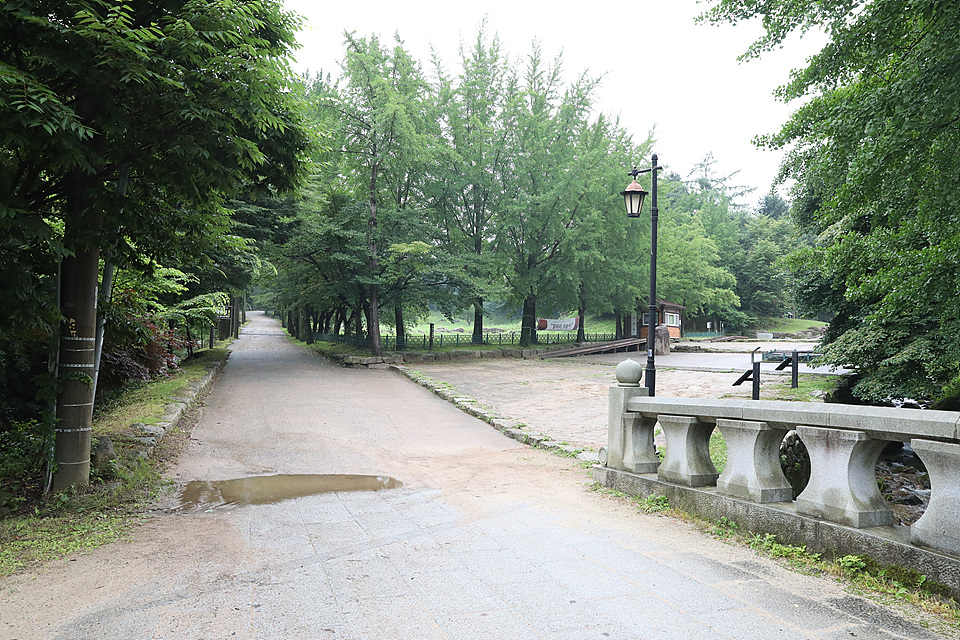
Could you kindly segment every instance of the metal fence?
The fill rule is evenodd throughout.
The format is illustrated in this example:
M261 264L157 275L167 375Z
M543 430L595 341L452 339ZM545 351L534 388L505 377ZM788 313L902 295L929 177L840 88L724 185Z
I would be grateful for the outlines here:
M474 345L472 334L448 333L435 333L433 343L434 349ZM517 346L520 341L520 332L486 333L481 344L495 346ZM554 344L577 343L577 332L562 332L548 333L537 331L537 344L541 345ZM366 336L349 336L321 333L314 333L315 340L350 344L360 347L369 347L369 341ZM420 349L430 349L429 335L411 335L406 338L405 348L413 350ZM602 342L616 339L613 334L589 333L585 335L585 342ZM385 335L380 338L384 349L389 350L396 349L397 343L395 336Z

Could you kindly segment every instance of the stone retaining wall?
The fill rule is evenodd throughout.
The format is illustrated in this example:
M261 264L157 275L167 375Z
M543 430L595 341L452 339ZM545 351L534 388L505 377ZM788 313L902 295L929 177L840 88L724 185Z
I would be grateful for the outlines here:
M392 365L415 364L427 362L440 362L467 359L514 358L529 359L558 348L564 347L569 345L562 345L554 347L545 347L533 349L508 348L486 349L466 349L430 352L418 352L408 351L391 353L380 358L343 354L335 354L331 358L339 364L350 367L386 368Z

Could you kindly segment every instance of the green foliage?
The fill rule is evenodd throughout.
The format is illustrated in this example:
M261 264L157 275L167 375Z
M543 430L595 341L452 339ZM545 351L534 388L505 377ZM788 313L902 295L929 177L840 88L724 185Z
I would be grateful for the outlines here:
M862 557L857 555L847 555L837 560L837 563L842 570L846 573L856 574L862 571L867 567L866 563Z
M802 307L836 316L825 337L825 362L855 367L861 376L852 393L868 403L907 398L923 401L943 395L944 386L960 374L960 333L958 297L960 243L955 204L960 194L960 160L955 152L960 136L960 59L960 5L940 0L836 0L807 4L784 1L719 0L705 17L712 21L738 21L760 16L767 32L744 55L749 58L781 45L789 33L816 27L825 31L830 42L776 92L784 100L804 100L779 133L760 138L760 145L789 149L780 176L796 180L794 217L816 245L797 252L790 261Z
M666 496L651 495L638 501L640 511L647 514L658 513L669 510L671 506Z

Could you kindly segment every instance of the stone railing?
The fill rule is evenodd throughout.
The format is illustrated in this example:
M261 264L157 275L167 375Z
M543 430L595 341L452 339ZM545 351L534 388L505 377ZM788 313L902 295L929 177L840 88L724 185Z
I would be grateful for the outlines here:
M876 462L888 441L909 442L927 469L931 484L931 497L924 515L909 528L909 543L960 558L960 413L830 404L732 399L648 398L646 389L638 386L639 371L625 363L618 367L619 384L611 388L609 396L608 446L601 454L601 463L609 469L637 474L656 474L656 482L687 487L714 487L713 493L759 505L784 506L795 514L858 529L893 528L893 511L880 494L875 475ZM780 466L779 445L789 430L796 430L808 450L811 468L809 483L796 500ZM723 473L718 473L709 455L709 440L714 427L719 429L727 444L727 460ZM653 445L655 424L660 425L666 442L662 463Z

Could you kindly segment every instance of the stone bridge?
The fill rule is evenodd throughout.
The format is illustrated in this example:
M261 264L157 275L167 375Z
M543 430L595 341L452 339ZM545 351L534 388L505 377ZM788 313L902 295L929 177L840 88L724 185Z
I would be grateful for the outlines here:
M609 392L608 443L593 474L603 485L639 496L665 495L674 506L712 520L725 517L754 533L773 533L782 542L805 546L812 552L834 555L867 555L884 564L906 566L944 584L960 596L960 413L954 412L828 404L734 399L648 398L646 388L639 386L639 365L624 363L617 368L618 383ZM929 473L931 488L930 502L922 517L910 527L894 525L893 511L879 491L874 468L887 442L909 442ZM811 468L809 483L796 499L780 467L779 445L790 430L796 430L808 450ZM719 474L709 455L709 438L716 427L727 442L727 463ZM666 441L662 462L654 447L654 428L659 423Z

